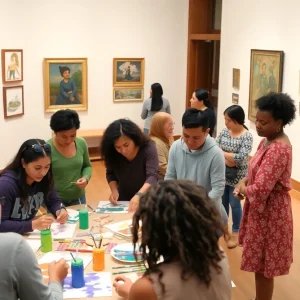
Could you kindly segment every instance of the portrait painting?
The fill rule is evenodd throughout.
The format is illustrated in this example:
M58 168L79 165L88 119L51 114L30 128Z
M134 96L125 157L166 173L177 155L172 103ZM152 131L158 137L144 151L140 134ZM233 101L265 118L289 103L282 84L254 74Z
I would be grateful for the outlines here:
M233 68L233 82L232 84L233 88L238 89L240 88L240 69Z
M3 87L3 97L4 117L5 119L12 118L24 115L24 99L23 86L11 86L9 87Z
M282 88L283 66L284 52L282 51L256 50L252 49L251 52L250 78L249 97L249 102L248 117L250 121L255 121L256 115L255 101L259 98L272 92L281 92Z
M136 102L143 101L143 88L139 87L121 87L119 88L114 88L113 93L113 101L116 102Z
M113 61L113 86L139 86L144 84L144 58L114 58Z
M239 94L233 93L232 94L232 103L234 104L238 104L239 100Z
M48 58L44 58L44 94L45 112L54 112L60 109L69 108L75 110L87 110L88 106L87 91L87 58L66 59Z
M3 83L8 83L19 82L23 81L23 50L19 49L2 49L1 53L2 69L2 79Z

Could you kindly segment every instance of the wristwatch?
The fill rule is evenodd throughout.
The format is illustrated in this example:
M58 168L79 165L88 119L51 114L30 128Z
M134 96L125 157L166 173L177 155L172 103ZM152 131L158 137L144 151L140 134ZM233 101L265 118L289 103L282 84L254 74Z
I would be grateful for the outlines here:
M140 197L143 195L142 192L138 192L134 195L138 195Z

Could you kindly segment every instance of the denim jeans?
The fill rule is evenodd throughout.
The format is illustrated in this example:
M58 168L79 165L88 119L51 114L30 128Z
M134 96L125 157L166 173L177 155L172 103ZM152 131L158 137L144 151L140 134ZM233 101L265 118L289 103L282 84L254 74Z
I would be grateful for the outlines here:
M63 204L67 207L68 206L83 204L86 204L86 198L85 193L83 196L78 199L69 201Z
M222 202L228 216L229 214L229 205L230 205L232 213L232 219L233 223L232 228L232 232L238 232L240 227L240 224L242 216L242 212L241 201L235 198L233 194L234 188L234 187L226 185L225 184L225 188L224 193L222 197Z

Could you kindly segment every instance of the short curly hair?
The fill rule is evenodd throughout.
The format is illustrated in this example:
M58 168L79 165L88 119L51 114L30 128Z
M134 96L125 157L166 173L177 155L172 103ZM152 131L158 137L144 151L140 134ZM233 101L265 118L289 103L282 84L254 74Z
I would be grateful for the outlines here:
M284 126L288 124L291 124L295 118L296 114L296 107L294 103L294 102L289 95L282 93L270 93L256 100L256 108L262 111L266 111L271 113L273 118L276 120L282 120Z

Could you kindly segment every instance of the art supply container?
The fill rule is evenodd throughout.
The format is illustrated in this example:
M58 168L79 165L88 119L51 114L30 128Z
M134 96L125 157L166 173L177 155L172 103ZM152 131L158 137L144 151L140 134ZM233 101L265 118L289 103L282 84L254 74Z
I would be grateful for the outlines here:
M105 255L104 248L102 247L100 248L93 248L93 270L96 271L103 271L105 267Z
M79 228L82 229L88 229L89 227L89 217L88 210L85 209L81 209L79 212Z
M52 235L50 230L48 229L46 230L42 230L40 231L41 243L41 250L44 254L45 253L52 251Z
M72 287L75 288L81 288L85 286L84 275L84 267L83 260L80 258L76 258L76 261L72 260L71 266L72 280Z

